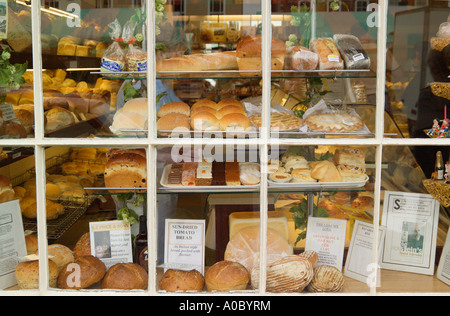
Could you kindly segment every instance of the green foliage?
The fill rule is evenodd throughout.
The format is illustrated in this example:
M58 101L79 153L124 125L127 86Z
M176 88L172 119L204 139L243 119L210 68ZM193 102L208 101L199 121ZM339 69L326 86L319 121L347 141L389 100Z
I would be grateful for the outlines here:
M9 48L7 48L0 54L0 96L2 99L1 101L3 102L7 92L11 90L15 90L19 89L22 84L25 84L25 80L23 76L26 71L28 67L28 63L26 62L23 64L14 64L14 65L10 63L11 53Z
M300 240L306 239L306 229L307 227L309 214L308 209L308 200L304 199L297 205L292 207L288 212L293 213L293 220L295 225L295 229L303 230L298 236L295 242L295 246ZM324 208L313 205L313 217L329 217L328 212Z

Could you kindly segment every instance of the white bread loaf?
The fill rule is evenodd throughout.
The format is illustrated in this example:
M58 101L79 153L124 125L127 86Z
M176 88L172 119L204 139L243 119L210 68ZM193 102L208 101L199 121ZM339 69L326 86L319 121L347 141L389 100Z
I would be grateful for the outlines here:
M162 60L157 63L156 68L157 72L164 71L198 71L221 70L232 70L238 68L237 64L236 53L234 52L223 52L221 53L202 54L186 55Z

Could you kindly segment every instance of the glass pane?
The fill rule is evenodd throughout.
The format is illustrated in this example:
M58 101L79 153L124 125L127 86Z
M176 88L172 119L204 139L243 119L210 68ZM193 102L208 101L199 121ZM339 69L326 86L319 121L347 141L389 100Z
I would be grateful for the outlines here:
M63 3L43 1L41 11L42 64L44 70L42 74L46 137L88 137L92 135L100 137L116 137L120 136L141 137L146 135L147 128L146 69L147 62L146 43L144 34L146 19L145 8L141 1L107 1ZM126 108L116 116L116 111L124 107ZM133 107L134 116L127 112ZM125 106L131 99L138 99L129 104Z
M76 148L56 146L46 149L46 212L49 253L57 257L50 260L57 261L60 272L57 287L61 289L101 289L144 290L148 287L148 267L146 251L147 246L146 193L146 180L147 174L145 149L103 148L84 147ZM128 275L129 283L119 282L120 271Z
M367 7L368 1L349 2L345 1L299 1L295 3L280 3L272 1L272 27L273 33L272 58L283 60L284 66L279 69L272 69L272 82L271 119L272 137L291 138L317 137L360 138L370 138L375 136L376 54L377 28L371 23L373 14ZM376 2L370 6L377 6Z
M333 293L337 292L354 293L369 292L367 268L371 263L371 245L373 241L373 233L374 199L375 147L313 146L291 146L289 147L272 147L270 153L268 181L269 189L269 207L268 228L279 232L268 234L268 243L279 246L269 248L275 253L268 257L267 276L267 291L273 293ZM284 251L280 246L288 244L292 249L290 253ZM285 242L275 240L281 235ZM277 282L283 279L287 282Z
M246 291L252 290L249 274L259 261L260 196L259 192L260 172L257 148L229 148L215 147L215 151L211 156L211 149L206 146L197 150L184 145L181 155L179 147L158 148L158 197L157 201L158 223L158 252L157 291L176 292L196 291L213 292Z
M157 13L158 33L156 38L157 56L156 64L157 94L166 93L157 104L158 115L157 128L159 137L167 137L174 131L172 137L178 137L181 133L185 136L210 138L211 132L217 137L233 137L237 134L226 135L226 131L238 131L238 136L249 137L256 135L257 130L248 118L254 112L260 112L261 78L261 1L217 1L207 0L199 1L191 0L182 2L170 0L165 4L165 18L160 22L158 17L163 15L162 11ZM251 100L256 100L252 103L246 104Z
M4 45L0 48L2 61L1 66L2 74L2 78L0 82L0 102L1 106L0 125L0 134L2 138L21 138L34 137L34 104L33 81L33 61L31 53L32 46L31 21L31 13L30 7L23 5L19 2L7 1L9 2L3 2L0 8L0 36L3 40Z
M449 69L448 65L450 65L448 39L449 34L448 19L450 8L441 2L433 2L428 5L423 1L416 1L414 5L405 6L394 4L389 4L388 23L388 33L386 71L386 89L387 95L386 108L404 138L433 138L447 135L446 124L448 124L446 110L449 97L448 93Z
M399 146L394 148L386 147L383 153L382 189L382 225L386 227L385 246L380 250L381 258L381 285L378 292L402 292L417 293L421 292L436 293L449 292L448 277L443 268L448 265L448 253L444 252L449 224L448 201L445 193L449 185L444 183L448 177L449 146L415 146L409 147ZM438 160L442 161L436 164Z
M2 192L0 196L0 227L2 232L0 238L0 251L2 255L0 259L0 263L3 271L0 278L0 290L38 289L38 260L25 260L25 256L34 254L37 249L37 240L36 229L28 225L29 221L28 217L36 218L36 195L35 191L36 183L33 177L35 164L34 159L34 152L33 148L21 147L4 147L0 149L0 177L2 185Z

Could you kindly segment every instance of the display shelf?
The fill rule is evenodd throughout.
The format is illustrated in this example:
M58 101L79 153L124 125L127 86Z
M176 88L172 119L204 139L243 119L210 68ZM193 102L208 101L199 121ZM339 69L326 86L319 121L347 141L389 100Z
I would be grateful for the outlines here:
M100 64L100 58L96 57L69 56L64 55L42 54L42 65L43 69L80 69L85 68L90 69L95 68L99 68ZM23 63L28 62L28 68L33 69L33 61L31 53L19 53L15 52L12 53L11 62L14 63Z

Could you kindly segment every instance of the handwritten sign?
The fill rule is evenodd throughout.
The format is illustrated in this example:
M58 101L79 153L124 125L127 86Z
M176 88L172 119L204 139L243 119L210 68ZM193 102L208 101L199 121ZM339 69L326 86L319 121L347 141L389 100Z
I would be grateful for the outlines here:
M330 265L342 270L346 233L346 229L347 221L334 219L311 217L308 220L307 232L305 250L312 250L318 253L319 257L318 265Z
M165 269L172 268L174 269L189 270L195 269L204 274L205 245L205 220L188 220L166 219L165 253Z

